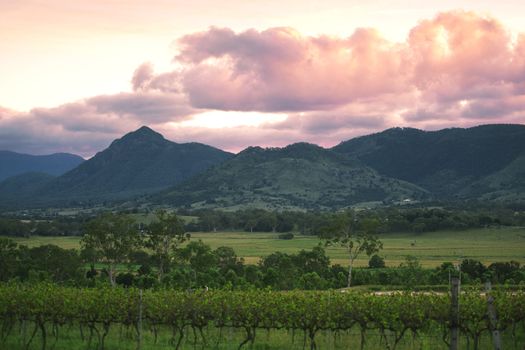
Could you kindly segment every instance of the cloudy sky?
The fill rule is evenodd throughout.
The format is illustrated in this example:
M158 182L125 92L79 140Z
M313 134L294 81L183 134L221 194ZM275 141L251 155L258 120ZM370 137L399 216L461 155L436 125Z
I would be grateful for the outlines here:
M0 0L0 149L36 154L70 152L89 157L108 146L112 140L143 125L148 125L175 142L197 141L236 152L250 145L281 146L301 140L331 146L350 138L398 125L432 130L448 127L462 127L491 123L525 123L525 5L522 0L439 0L434 1L394 0L288 0L245 1L177 0Z

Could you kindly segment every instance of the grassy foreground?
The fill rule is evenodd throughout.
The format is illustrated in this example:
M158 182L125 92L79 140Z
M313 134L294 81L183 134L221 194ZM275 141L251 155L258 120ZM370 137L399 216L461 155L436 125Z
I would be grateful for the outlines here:
M118 326L110 329L106 339L104 349L109 350L135 349L144 350L174 350L172 331L169 327L159 327L156 340L153 333L148 329L144 329L140 345L138 345L137 333L133 327ZM245 337L245 332L241 330L232 328L226 328L221 331L210 328L204 328L203 333L205 338L189 329L179 349L182 350L207 349L226 350L237 349ZM262 330L257 333L257 338L253 344L248 343L241 349L266 350L279 350L285 348L291 350L302 350L311 348L302 331L274 330L270 332ZM50 340L48 347L54 350L75 350L100 349L96 334L90 337L89 331L84 330L84 335L80 333L78 325L67 325L58 332L58 337L53 337L53 330L49 327ZM357 328L346 331L337 332L329 331L320 331L317 337L317 349L333 350L360 349L360 334ZM415 337L408 336L399 343L395 350L445 350L449 347L443 342L440 330ZM8 349L16 350L29 349L41 349L43 343L37 335L26 348L32 328L21 326L17 334L9 337L3 345ZM385 350L385 345L377 331L369 331L366 335L364 349L369 350ZM510 331L503 331L502 335L503 347L513 349L524 341L521 331L513 338ZM479 350L493 350L491 337L485 334L480 339ZM459 347L466 350L469 345L467 340L463 335L460 339Z
M458 262L466 258L473 258L487 264L498 261L507 261L514 260L525 264L525 228L518 228L494 228L459 231L444 231L418 234L410 233L382 234L380 238L384 245L384 249L380 253L385 259L387 266L397 266L402 263L407 255L416 256L424 267L433 267L438 266L445 261ZM214 233L192 233L192 240L200 239L213 248L221 246L228 246L233 248L239 256L244 257L247 263L255 263L262 257L277 251L288 253L295 253L302 249L310 249L321 242L317 237L297 235L291 240L279 240L276 233L222 232ZM29 238L15 238L15 242L27 245L31 247L46 244L55 244L64 248L79 248L79 237L42 237L36 236ZM333 263L346 265L345 252L341 247L328 247L327 252ZM363 255L357 262L357 266L365 266L369 260Z

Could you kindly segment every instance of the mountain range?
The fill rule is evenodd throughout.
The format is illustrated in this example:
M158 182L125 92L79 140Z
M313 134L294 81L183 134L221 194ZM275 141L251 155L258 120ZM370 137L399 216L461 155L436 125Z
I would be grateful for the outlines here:
M0 151L0 181L2 181L9 177L29 172L39 172L51 175L58 176L76 167L85 160L81 157L76 155L65 153L59 153L48 155L32 155L24 154L8 151Z
M203 144L172 142L145 126L116 140L106 149L64 173L47 174L34 172L43 169L27 167L28 172L0 181L0 206L34 207L79 205L132 199L138 202L190 207L234 208L257 207L280 209L330 209L371 203L380 204L434 200L466 200L525 201L525 125L484 125L467 129L455 128L432 131L426 131L410 128L394 128L378 133L351 139L329 149L306 143L297 143L281 148L250 147L235 155ZM2 168L5 174L15 170Z
M153 198L155 202L159 201L165 204L229 208L252 206L275 209L296 208L323 209L348 206L357 203L381 201L398 201L409 198L416 199L425 199L429 194L422 188L404 181L385 176L358 161L312 144L304 143L296 143L283 148L269 148L251 147L241 152L235 157L203 173L180 185L170 189Z
M476 197L482 193L491 192L498 196L497 192L503 189L512 189L514 185L523 184L525 169L521 160L525 153L525 125L484 125L467 129L455 128L429 132L411 128L393 128L380 133L360 137L344 142L331 149L338 153L361 161L384 175L404 180L421 186L439 198L463 198ZM504 183L498 184L488 178L491 174L500 178L497 173L505 173L509 177Z
M203 144L195 143L177 143L166 140L162 135L147 127L143 127L112 142L110 146L63 175L53 178L32 174L26 174L10 178L0 184L0 203L16 204L20 206L43 206L56 205L63 206L96 203L133 198L142 195L156 192L179 183L217 163L222 162L232 157L232 154Z

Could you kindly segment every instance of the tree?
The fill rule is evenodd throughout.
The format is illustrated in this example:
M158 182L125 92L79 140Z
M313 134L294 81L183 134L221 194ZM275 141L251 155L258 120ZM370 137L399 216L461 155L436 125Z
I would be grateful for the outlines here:
M107 269L109 280L112 286L116 286L116 280L115 269L117 264L126 262L131 252L140 245L140 237L136 226L134 220L127 216L120 214L106 213L94 219L87 223L84 234L81 240L81 245L83 249L89 249L104 262L107 264Z
M466 274L473 279L482 279L484 275L487 271L487 269L485 265L479 261L474 259L464 259L461 263L460 268L461 272Z
M206 244L200 240L196 241L189 242L184 248L178 250L179 257L184 261L188 262L193 270L200 272L205 272L208 270L216 267L218 261L217 257L213 252L210 246Z
M82 270L82 261L78 254L77 250L71 249L64 249L55 245L48 244L32 248L30 248L28 258L24 265L35 271L46 271L52 278L55 282L61 282L74 279L79 276L78 272Z
M18 266L18 246L15 242L10 239L0 237L0 281L6 281L13 277Z
M508 262L497 262L493 263L487 268L491 271L493 275L494 280L500 283L502 283L509 279L513 278L513 276L519 271L520 267L519 262L513 261Z
M403 281L406 286L413 288L417 284L423 284L424 275L421 264L418 258L408 254L405 258L405 262L400 264L399 266L403 274Z
M233 248L229 247L221 246L214 250L213 252L217 259L217 265L223 274L229 270L233 270L237 275L242 275L243 270L244 266L243 267L244 259L242 258L238 258Z
M385 267L385 263L384 259L380 256L376 254L374 254L370 259L368 264L369 266L369 268L383 268Z
M378 252L383 247L382 242L374 235L379 225L378 221L374 219L361 219L360 221L353 211L345 211L347 212L338 213L334 215L329 225L320 231L320 238L325 240L326 245L332 245L336 244L345 248L349 261L347 287L351 287L352 277L352 271L354 262L358 256L364 253L368 256Z
M199 221L205 230L212 232L217 232L217 227L219 223L220 219L219 214L213 211L206 211L200 215Z
M324 277L329 275L330 269L330 259L326 254L324 248L320 246L316 246L310 251L302 250L296 255L292 255L292 258L297 268L299 269L304 273L309 273L313 272L317 273L320 277Z
M189 238L189 234L185 234L184 226L182 220L178 218L176 214L169 214L164 210L159 210L156 215L158 219L149 225L148 234L146 241L146 247L150 248L153 252L154 256L158 261L159 266L158 273L158 280L161 281L166 269L166 267L169 263L171 254L178 246Z
M297 277L301 275L302 272L298 269L294 262L294 257L295 256L280 252L275 252L262 258L259 265L264 275L264 282L267 286L271 286L283 290L293 289L296 285Z

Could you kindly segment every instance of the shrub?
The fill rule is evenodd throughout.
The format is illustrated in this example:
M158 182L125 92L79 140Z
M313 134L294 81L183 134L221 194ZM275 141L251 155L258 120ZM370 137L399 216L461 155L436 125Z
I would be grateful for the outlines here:
M384 268L385 266L385 262L383 258L376 254L374 254L370 259L368 264L369 268Z

